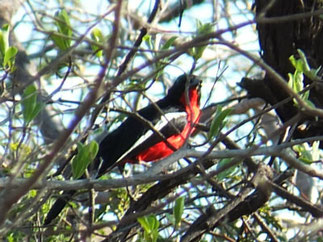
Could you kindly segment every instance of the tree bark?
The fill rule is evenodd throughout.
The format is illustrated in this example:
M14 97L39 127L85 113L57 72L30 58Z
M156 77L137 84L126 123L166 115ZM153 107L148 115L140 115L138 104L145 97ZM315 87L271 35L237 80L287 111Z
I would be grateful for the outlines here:
M288 73L294 73L294 68L288 58L293 54L298 59L298 54L297 49L301 49L305 54L311 68L316 69L323 65L323 48L322 44L323 40L323 20L318 16L304 16L297 19L274 23L261 23L257 24L257 28L259 36L260 52L262 59L284 78L288 82ZM281 1L255 0L256 15L258 19L265 18L285 17L295 14L308 13L322 8L323 2L321 1L306 0L302 1L288 0ZM273 105L290 98L288 94L282 90L273 77L271 77L267 72L262 80L252 80L245 78L241 81L241 86L246 89L249 95L253 97L260 97L269 103ZM296 126L300 124L306 124L306 129L296 129L292 137L295 138L301 138L310 137L323 134L322 126L323 120L313 118L306 115L306 113L302 113L302 118ZM316 107L323 107L323 87L322 83L315 83L304 75L304 84L313 84L310 90L310 100L314 103ZM292 100L275 109L282 122L286 122L300 112L294 104ZM322 78L322 72L320 72L318 77Z

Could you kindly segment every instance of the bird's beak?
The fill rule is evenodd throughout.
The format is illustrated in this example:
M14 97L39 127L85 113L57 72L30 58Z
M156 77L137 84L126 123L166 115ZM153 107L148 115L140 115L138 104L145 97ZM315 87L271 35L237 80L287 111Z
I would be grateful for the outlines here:
M200 88L202 84L202 80L197 78L196 76L191 76L190 83L189 81L189 85L190 89L192 87L196 87Z

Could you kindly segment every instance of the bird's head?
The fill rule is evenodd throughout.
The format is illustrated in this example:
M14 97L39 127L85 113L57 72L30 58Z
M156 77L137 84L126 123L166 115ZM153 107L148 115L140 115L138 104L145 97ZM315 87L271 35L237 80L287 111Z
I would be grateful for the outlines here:
M190 103L191 102L195 100L195 101L199 102L200 96L200 90L202 81L195 76L193 75L189 75L183 74L177 78L173 85L168 91L167 98L174 100L178 100L181 104L185 105L187 100L186 99L188 98ZM187 95L186 93L187 90Z

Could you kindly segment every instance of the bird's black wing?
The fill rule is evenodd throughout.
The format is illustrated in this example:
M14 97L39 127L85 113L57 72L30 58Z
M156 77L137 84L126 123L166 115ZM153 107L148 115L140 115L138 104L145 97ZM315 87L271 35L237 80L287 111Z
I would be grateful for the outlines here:
M140 144L135 145L140 138L149 130L149 126L136 117L129 117L114 131L106 136L100 143L99 147L99 151L94 163L94 167L98 169L99 167L98 176L104 174L106 170L117 162L124 153L127 153L126 158L133 156L148 148L152 145L161 141L161 137L154 134L150 136ZM153 124L157 124L163 113L170 108L177 109L177 111L185 111L185 107L180 102L180 98L184 91L187 79L187 75L183 75L178 78L169 90L167 96L157 102L158 103L151 104L139 111L138 114ZM75 192L76 191L68 191L64 192L65 197L57 200L50 210L45 220L45 224L49 224L60 212ZM163 126L160 131L165 137L169 137L172 132L176 133L177 129L174 129L174 126ZM198 85L200 81L193 77L189 83L191 86ZM185 126L184 119L179 119L175 122L183 122L182 125L178 125L178 130ZM104 161L100 167L101 157Z
M159 122L154 125L154 129L148 129L145 134L140 137L129 150L120 157L117 162L121 162L125 160L133 159L143 151L164 140L164 138L166 139L173 135L181 133L187 123L187 114L184 112L178 112L174 113L168 113L162 116ZM168 147L171 149L173 147Z
M115 165L116 161L120 161L120 157L124 156L124 154L128 154L132 148L150 129L149 125L142 120L138 117L134 116L130 116L115 130L109 134L100 142L98 156L97 154L98 159L96 159L96 168L100 167L99 169L98 176L100 176L106 172L106 170ZM156 103L149 105L138 112L138 115L142 117L146 121L150 122L153 126L157 124L161 119L165 113L183 111L178 107L173 105L163 99ZM104 159L101 165L100 163L100 158ZM136 150L139 151L139 148Z
M75 190L72 190L68 191L64 191L62 195L57 199L46 216L44 223L44 225L46 225L50 224L52 220L56 218L66 205L67 203L73 196L76 192Z
M120 156L128 150L141 136L143 134L149 129L147 125L143 123L140 119L136 117L130 116L115 130L107 135L99 144L99 150L96 158L90 168L96 171L98 177L104 174L109 167L113 166ZM50 224L52 220L56 218L76 191L65 191L62 196L63 197L58 198L48 213L45 219L44 225ZM162 114L152 105L150 105L145 108L139 111L138 114L142 116L149 121L153 122L159 118ZM101 165L101 157L103 161Z

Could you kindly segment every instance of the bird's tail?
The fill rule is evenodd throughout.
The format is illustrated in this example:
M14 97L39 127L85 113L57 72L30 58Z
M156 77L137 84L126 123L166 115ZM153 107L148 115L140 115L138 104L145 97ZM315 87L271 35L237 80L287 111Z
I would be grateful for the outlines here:
M59 197L51 208L46 217L44 223L44 225L48 225L52 222L51 221L55 219L64 208L69 200L71 200L72 196L77 192L74 190L69 190L71 191L66 191Z

